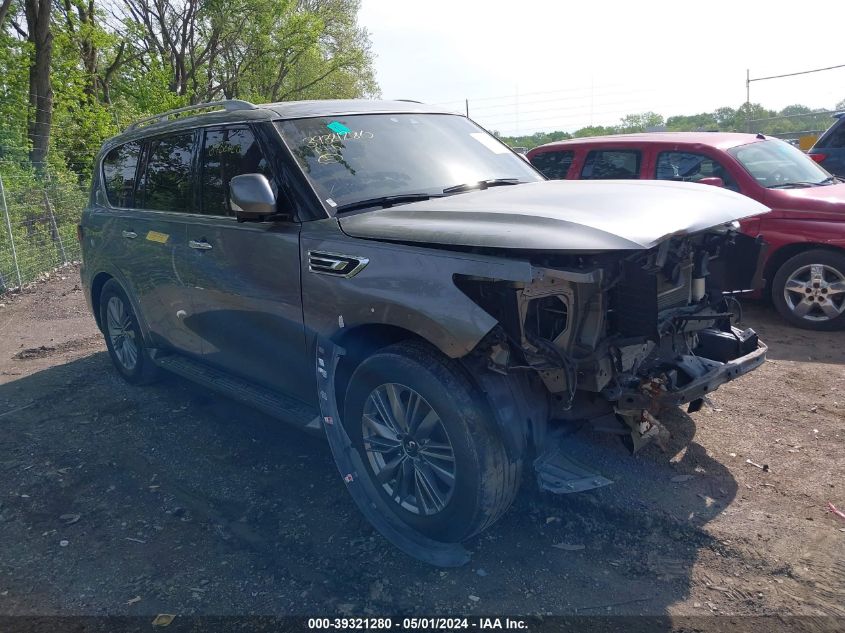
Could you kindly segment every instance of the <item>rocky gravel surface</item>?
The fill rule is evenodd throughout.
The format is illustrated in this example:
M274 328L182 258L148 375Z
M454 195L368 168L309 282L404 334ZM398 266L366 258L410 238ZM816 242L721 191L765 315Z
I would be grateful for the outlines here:
M747 305L745 319L770 346L769 359L761 369L720 389L699 413L672 412L666 421L674 434L665 453L653 445L631 458L616 438L580 433L571 440L582 460L596 464L615 484L589 493L560 497L538 493L530 480L505 519L471 542L472 562L461 569L440 570L412 560L388 544L362 519L347 494L323 439L303 434L253 410L172 377L142 388L125 384L113 370L79 285L78 270L68 267L20 293L0 295L0 615L116 615L455 614L845 615L845 521L825 510L828 502L845 508L845 333L814 333L785 327L767 305Z

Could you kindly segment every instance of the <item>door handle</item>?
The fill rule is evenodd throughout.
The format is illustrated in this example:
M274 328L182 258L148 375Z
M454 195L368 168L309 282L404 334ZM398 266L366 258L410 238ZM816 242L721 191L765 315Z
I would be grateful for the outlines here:
M202 241L190 240L188 244L190 248L200 250L208 250L212 249L212 245L206 241Z
M129 230L122 230L122 235L124 238L133 239L137 238L137 233L133 231Z

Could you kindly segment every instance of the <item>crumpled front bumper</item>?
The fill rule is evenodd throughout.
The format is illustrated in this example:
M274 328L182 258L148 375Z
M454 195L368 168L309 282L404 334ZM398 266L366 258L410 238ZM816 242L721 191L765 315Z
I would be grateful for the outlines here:
M700 406L693 406L699 400L725 383L735 379L755 369L764 363L768 348L762 341L758 341L756 349L742 356L724 363L707 360L708 363L713 365L712 369L696 377L682 387L674 389L663 389L658 386L651 389L626 390L622 392L617 405L620 409L630 410L641 409L654 411L659 408L666 408L692 402L691 411L699 410Z

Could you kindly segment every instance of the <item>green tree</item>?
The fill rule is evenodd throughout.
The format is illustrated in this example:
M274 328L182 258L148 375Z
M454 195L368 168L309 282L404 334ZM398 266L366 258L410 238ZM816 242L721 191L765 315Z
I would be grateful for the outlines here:
M38 165L49 158L53 169L70 168L82 181L89 177L93 157L103 140L134 119L184 105L223 98L243 98L261 102L300 99L371 97L379 94L372 67L372 55L368 32L358 25L359 0L113 0L0 0L0 150L4 155L24 149Z
M714 130L719 128L719 124L715 113L701 113L694 115L679 115L671 116L666 119L666 129L670 131L691 131Z
M735 127L739 128L739 131L752 131L757 132L763 129L768 119L777 116L777 112L765 109L761 104L745 102L738 110L735 121Z
M28 112L29 50L25 41L11 28L6 29L0 28L0 160L7 161L25 158L28 154L29 140L26 133ZM8 26L10 17L14 17L16 7L10 3L6 8L8 12L3 23Z
M654 128L662 127L664 124L664 119L662 115L650 111L643 113L626 115L621 119L621 123L619 130L624 133L641 132Z
M573 138L580 138L596 136L611 135L620 133L620 129L618 127L610 126L586 126L588 127L581 128L572 133Z
M161 71L167 75L166 90L192 103L224 98L244 98L262 101L279 101L302 98L370 96L379 92L373 76L369 36L357 23L359 0L122 0L122 16L128 33L137 35L135 46L144 52L140 65L161 78Z
M729 107L720 107L715 110L713 114L714 118L719 129L723 131L733 131L737 126L737 117L738 113L736 109Z

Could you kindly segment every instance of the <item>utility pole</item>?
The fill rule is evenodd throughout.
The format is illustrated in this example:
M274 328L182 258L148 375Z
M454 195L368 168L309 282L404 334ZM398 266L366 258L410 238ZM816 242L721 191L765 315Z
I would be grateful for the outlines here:
M746 74L746 101L747 109L746 124L747 132L751 133L751 125L750 90L750 69L747 69Z
M752 82L769 80L774 79L778 79L803 75L837 69L845 68L845 64L841 64L828 67L777 75L764 77L750 78L750 72L747 68L746 75L746 103L749 104L747 122L747 128L749 132L751 131L750 92L750 83Z
M466 116L468 119L469 117L469 110L468 97L466 100L465 98Z
M750 82L751 84L750 75L750 69L746 69L746 103L750 103Z

